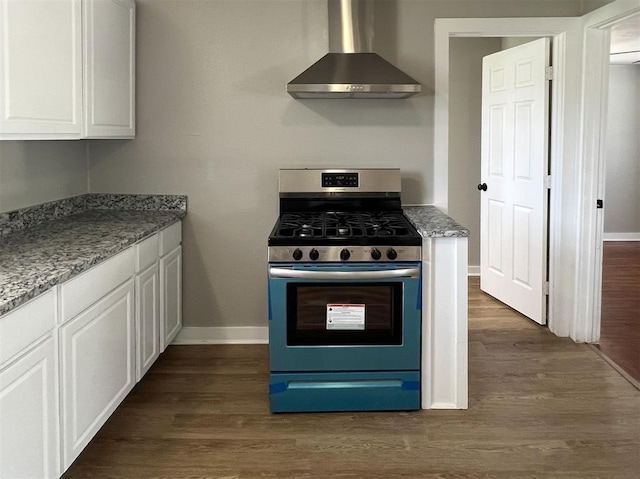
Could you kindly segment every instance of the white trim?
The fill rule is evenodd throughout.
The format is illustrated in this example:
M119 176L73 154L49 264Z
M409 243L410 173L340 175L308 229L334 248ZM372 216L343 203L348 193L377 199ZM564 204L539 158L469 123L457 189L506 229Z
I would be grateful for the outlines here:
M211 344L268 344L268 327L183 327L171 344L176 345Z
M468 297L466 273L468 261L467 251L468 243L467 237L451 237L447 238L424 238L423 249L428 250L427 259L423 263L423 279L422 372L422 409L466 409L468 404Z
M635 233L603 233L603 241L640 241L640 231Z
M480 276L481 273L480 266L475 266L469 265L468 268L468 276Z
M557 77L552 83L551 160L552 177L551 200L549 207L550 224L549 231L549 280L551 285L548 320L549 329L559 336L569 336L574 315L576 274L575 269L575 241L577 233L575 206L578 202L578 188L574 180L578 174L577 163L579 136L579 106L581 95L580 87L582 52L582 19L568 17L564 18L523 18L435 19L435 103L434 136L434 177L439 179L434 186L434 204L446 212L448 205L448 133L449 115L448 107L449 83L449 37L552 36L554 73Z

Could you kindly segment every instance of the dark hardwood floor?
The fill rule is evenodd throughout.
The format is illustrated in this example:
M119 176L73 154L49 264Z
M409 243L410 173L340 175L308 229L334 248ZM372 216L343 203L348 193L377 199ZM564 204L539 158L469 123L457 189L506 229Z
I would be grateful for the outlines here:
M636 381L640 383L640 242L604 242L603 251L603 276L601 322L601 334L600 341L598 346L602 352Z
M557 337L479 291L477 281L471 281L469 305L469 409L366 413L270 414L268 410L267 346L170 346L67 472L64 478L138 478L145 477L190 478L480 478L517 479L522 478L627 479L640 477L640 393L588 346Z

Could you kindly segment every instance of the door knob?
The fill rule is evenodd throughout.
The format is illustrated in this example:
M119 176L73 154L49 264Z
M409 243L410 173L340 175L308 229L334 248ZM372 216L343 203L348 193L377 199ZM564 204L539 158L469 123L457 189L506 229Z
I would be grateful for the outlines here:
M478 184L477 188L479 189L477 190L487 191L487 184L485 183L481 183L483 184Z

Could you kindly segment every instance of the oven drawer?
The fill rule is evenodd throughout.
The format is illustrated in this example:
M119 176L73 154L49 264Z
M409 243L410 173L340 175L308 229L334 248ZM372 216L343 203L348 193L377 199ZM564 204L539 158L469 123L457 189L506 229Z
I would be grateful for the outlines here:
M297 373L289 374L274 373L270 375L269 391L271 412L308 412L331 411L420 410L420 371L404 371L390 372Z

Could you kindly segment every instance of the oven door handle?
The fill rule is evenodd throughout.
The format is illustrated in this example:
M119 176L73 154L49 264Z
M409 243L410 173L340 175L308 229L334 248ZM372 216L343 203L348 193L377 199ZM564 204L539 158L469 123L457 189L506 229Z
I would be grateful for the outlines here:
M400 268L391 270L371 271L327 271L305 270L298 270L289 268L269 267L269 275L274 278L316 279L329 280L350 280L389 279L406 277L415 278L419 277L420 269L419 267Z

